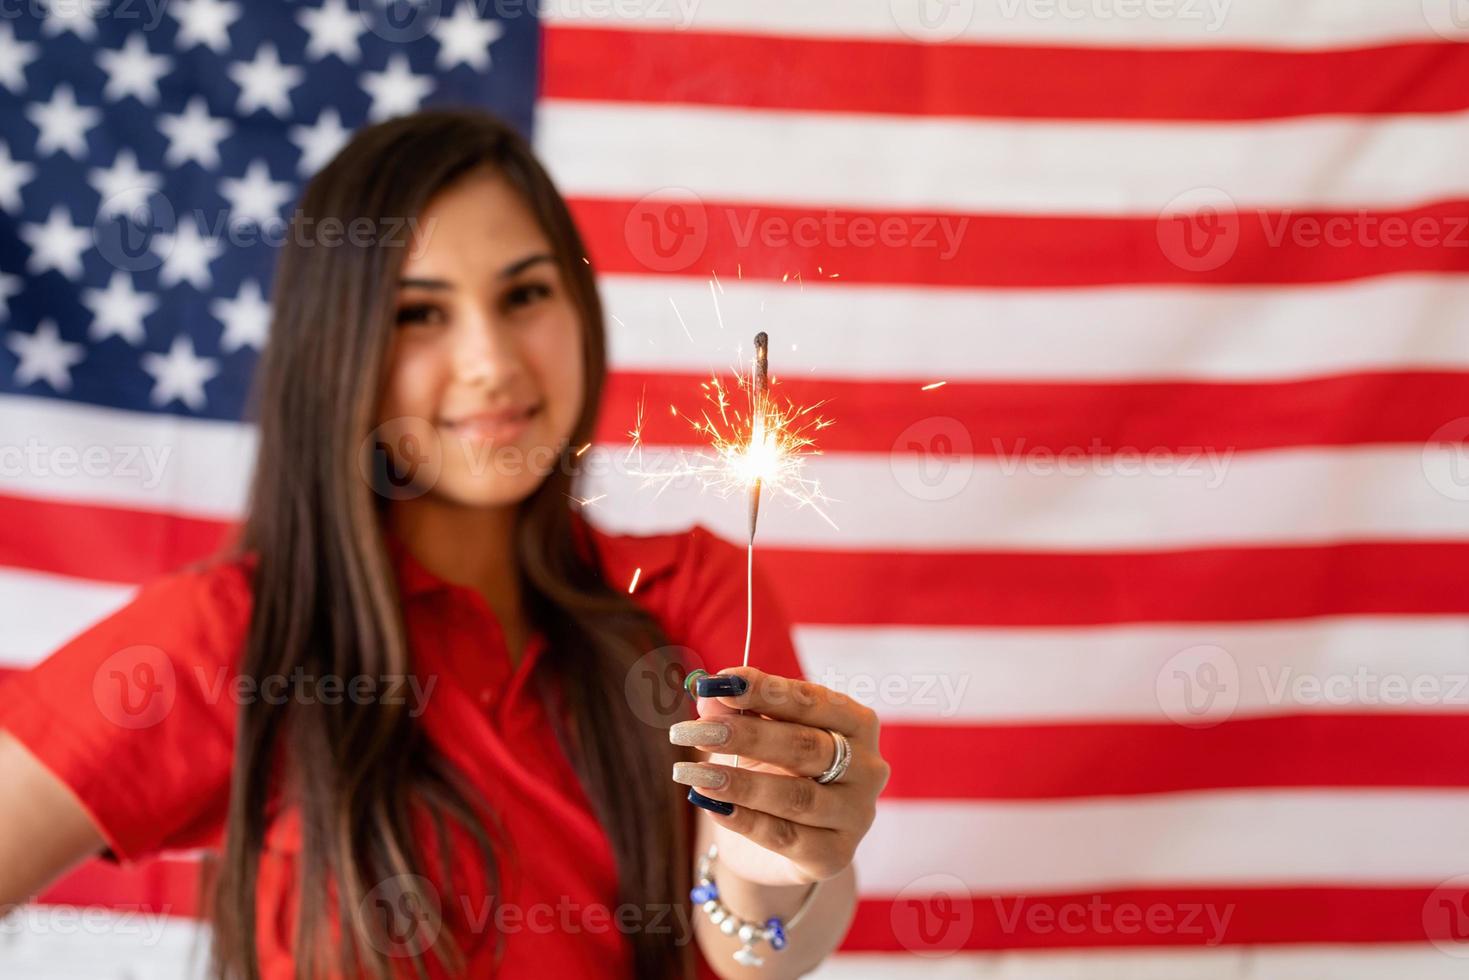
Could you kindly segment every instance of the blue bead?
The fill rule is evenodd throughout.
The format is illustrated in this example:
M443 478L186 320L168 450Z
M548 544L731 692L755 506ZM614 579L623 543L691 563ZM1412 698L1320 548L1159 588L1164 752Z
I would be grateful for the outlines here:
M712 883L707 885L700 885L696 886L691 890L690 897L694 904L701 905L710 900L718 899L718 893L717 886Z
M787 943L782 921L777 917L772 917L766 921L765 926L770 932L770 945L776 950L783 950Z

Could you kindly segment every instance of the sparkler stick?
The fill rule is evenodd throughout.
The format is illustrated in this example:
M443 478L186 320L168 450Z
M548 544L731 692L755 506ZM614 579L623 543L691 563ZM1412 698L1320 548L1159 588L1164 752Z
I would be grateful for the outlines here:
M768 334L762 330L755 337L755 358L752 383L751 448L764 443L768 396ZM754 547L762 489L762 479L757 470L749 491L749 533L747 545L747 603L746 630L742 666L748 666L752 638L753 618L753 563ZM736 754L733 766L738 769L740 757ZM744 709L739 709L739 714L744 715Z

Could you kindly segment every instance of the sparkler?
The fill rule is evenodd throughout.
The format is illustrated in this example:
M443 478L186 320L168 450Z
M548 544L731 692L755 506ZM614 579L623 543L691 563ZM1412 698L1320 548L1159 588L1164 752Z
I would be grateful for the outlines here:
M833 422L817 413L824 402L800 407L774 395L769 369L769 337L764 331L756 335L753 367L748 375L736 374L735 388L748 393L748 409L741 411L731 397L729 387L717 377L702 385L706 403L695 418L682 415L670 404L670 412L685 419L708 448L689 454L679 450L675 465L654 472L641 469L644 406L639 403L636 426L630 433L629 462L636 452L639 462L629 470L644 479L644 486L659 485L659 494L677 479L690 478L721 497L743 491L749 504L746 573L746 628L742 665L748 667L753 630L753 559L761 502L765 492L794 501L798 507L810 508L833 527L837 526L820 506L828 501L817 483L803 472L808 457L819 454L813 435Z

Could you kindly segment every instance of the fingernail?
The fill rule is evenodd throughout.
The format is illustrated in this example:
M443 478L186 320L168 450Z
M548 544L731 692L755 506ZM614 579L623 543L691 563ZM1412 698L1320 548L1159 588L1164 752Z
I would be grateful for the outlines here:
M689 802L712 812L728 816L734 811L734 804L713 799L703 795L691 787L687 798Z
M677 745L693 746L720 745L728 741L730 734L729 725L718 721L691 720L679 722L670 727L669 732L670 742Z
M673 780L682 784L708 788L720 788L727 782L727 774L720 769L696 763L684 762L676 762L673 767Z
M747 690L748 686L746 679L738 675L710 675L699 679L696 683L697 694L701 697L725 697L742 695Z
M702 668L696 668L687 674L684 681L684 687L691 700L697 698L696 689L696 684L701 678L709 676L708 672Z

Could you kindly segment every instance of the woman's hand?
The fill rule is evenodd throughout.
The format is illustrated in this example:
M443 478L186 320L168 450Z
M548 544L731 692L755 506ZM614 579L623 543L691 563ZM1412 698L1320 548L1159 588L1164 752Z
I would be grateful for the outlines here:
M877 798L887 782L890 770L878 747L879 724L875 712L843 694L814 683L767 674L755 668L738 667L699 680L700 694L715 686L746 682L743 693L698 699L699 720L678 723L670 729L670 741L710 752L705 762L676 764L674 780L696 788L701 795L736 805L729 816L711 812L720 865L748 881L772 885L802 884L831 878L849 866L858 845L873 823ZM851 763L842 778L823 786L814 780L834 762L837 742L827 729L843 733L850 743ZM721 724L728 731L725 740L717 741Z

